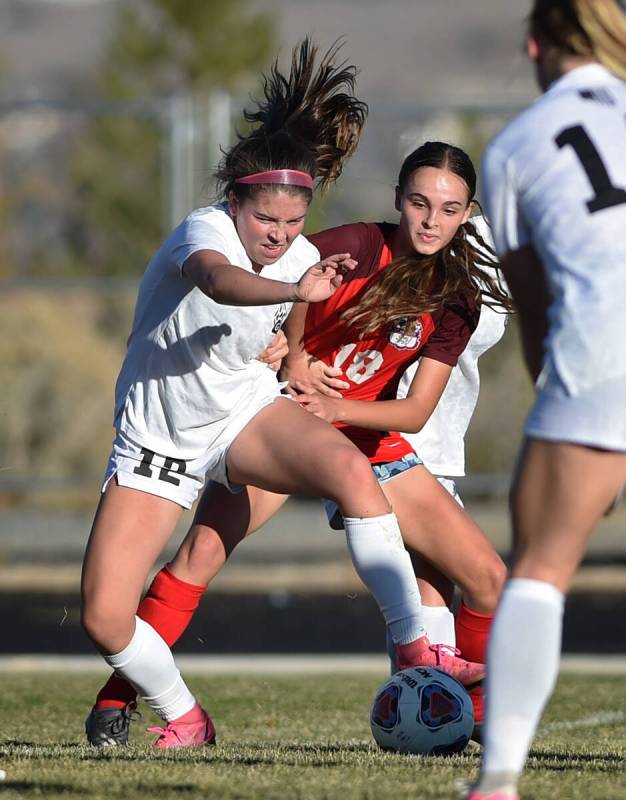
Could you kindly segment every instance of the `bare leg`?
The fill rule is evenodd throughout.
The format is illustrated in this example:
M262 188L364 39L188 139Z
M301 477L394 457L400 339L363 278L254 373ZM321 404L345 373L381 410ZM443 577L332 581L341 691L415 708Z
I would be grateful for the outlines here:
M239 542L265 524L286 502L288 495L272 493L249 485L240 493L234 494L220 484L210 483L205 489L197 507L193 524L169 566L175 575L182 580L197 585L206 585L215 577Z
M561 443L555 443L530 439L524 443L512 491L512 509L515 552L512 577L532 578L550 583L562 592L566 592L582 558L591 533L622 487L626 478L626 454Z
M405 544L420 554L432 565L459 586L468 605L480 613L488 614L494 612L506 574L505 566L488 539L467 513L446 491L425 467L419 466L407 471L384 484L383 488L397 515Z
M575 445L530 439L524 444L512 495L512 505L516 553L512 579L507 583L496 615L489 646L487 708L484 758L478 789L485 792L504 788L513 789L522 770L540 717L554 687L558 672L561 637L561 622L564 594L570 584L592 530L613 500L626 478L626 453L610 452ZM510 647L510 630L515 630L516 646Z
M119 653L129 642L135 630L135 614L149 571L173 532L183 509L171 501L130 488L120 486L112 479L100 500L85 554L82 576L82 620L86 631L102 653Z

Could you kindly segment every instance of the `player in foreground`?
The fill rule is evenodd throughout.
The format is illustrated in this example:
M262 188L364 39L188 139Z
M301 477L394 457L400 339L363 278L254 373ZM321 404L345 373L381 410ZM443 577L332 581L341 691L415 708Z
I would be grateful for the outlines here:
M537 383L537 398L526 420L525 435L512 492L512 513L515 543L514 565L496 615L489 646L485 749L479 781L467 796L472 800L512 800L543 708L552 693L558 673L564 599L593 528L614 501L626 477L626 350L624 343L626 267L626 3L613 0L536 0L530 18L527 53L535 63L538 82L545 94L498 135L485 152L483 171L487 192L487 208L505 276L519 312L524 354L529 371ZM510 631L515 630L515 647L511 646Z
M477 526L423 466L402 435L388 431L421 429L438 401L452 369L474 329L483 291L486 302L506 307L507 297L487 269L494 261L473 243L472 236L483 242L469 221L476 185L475 171L464 151L441 143L428 143L407 157L400 173L397 203L401 216L399 225L359 223L327 231L310 238L322 254L342 244L351 246L360 264L329 301L293 311L289 321L290 376L296 387L308 389L312 381L324 392L328 382L338 387L337 366L345 373L347 388L342 399L306 391L297 398L312 414L342 425L342 429L368 457L399 517L404 540L461 585L465 598L459 635L463 647L483 653L488 629L504 577L504 565ZM171 645L186 628L204 590L241 538L264 524L287 498L249 485L244 493L233 495L214 481L205 489L191 530L172 563L159 572L138 610ZM482 675L482 668L458 658L453 648L432 647L424 639L399 645L392 629L398 668L421 664L437 665L471 685ZM124 744L128 735L128 715L136 691L114 675L99 693L94 713L105 719L117 719L118 737L101 729L108 738ZM420 356L421 361L406 398L394 400L403 371ZM309 367L310 355L316 360L313 379ZM304 343L308 353L301 350L306 315Z
M329 496L339 504L346 519L346 536L357 571L372 592L399 647L426 640L419 616L419 594L409 555L404 549L398 523L365 458L345 436L281 395L275 374L256 358L282 324L293 302L317 302L332 295L355 264L346 252L320 262L318 252L301 234L316 178L322 188L337 179L344 161L356 147L367 109L353 94L355 67L335 64L336 47L315 66L316 51L307 39L294 51L290 74L284 77L275 66L265 83L265 101L245 117L257 126L225 154L217 175L227 202L193 212L175 229L151 261L142 279L128 351L116 386L116 437L85 557L82 582L82 619L84 628L115 672L128 681L167 725L156 729L158 747L177 747L214 741L215 727L182 680L168 645L149 622L135 615L148 572L170 536L184 508L190 507L207 476L234 491L251 484L273 492ZM107 709L97 708L87 721L88 739L99 741Z

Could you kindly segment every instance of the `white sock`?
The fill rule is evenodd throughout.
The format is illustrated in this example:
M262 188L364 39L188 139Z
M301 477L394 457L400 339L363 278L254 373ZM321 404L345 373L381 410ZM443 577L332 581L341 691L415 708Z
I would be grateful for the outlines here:
M444 644L454 648L456 647L455 617L447 606L430 606L422 605L422 617L427 636L432 644Z
M375 599L396 644L403 644L416 640L425 634L421 618L421 599L410 556L404 547L401 534L395 514L391 513L383 516L364 518L344 517L344 524L349 552L357 573Z
M488 649L486 695L486 721L484 735L484 754L480 780L499 774L516 776L521 773L540 717L556 683L559 666L564 598L563 594L549 583L528 579L515 578L508 581L502 595L491 631Z
M136 616L136 627L132 638L124 650L117 654L104 656L106 662L121 676L131 683L141 698L164 720L170 721L183 715L192 709L196 701L184 682L175 664L170 648L151 625Z

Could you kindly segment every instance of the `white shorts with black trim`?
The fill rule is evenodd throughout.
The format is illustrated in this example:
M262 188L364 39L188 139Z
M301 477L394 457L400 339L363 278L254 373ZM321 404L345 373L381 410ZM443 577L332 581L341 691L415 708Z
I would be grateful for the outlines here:
M170 500L186 509L190 509L204 485L213 454L208 453L196 459L184 460L157 453L134 442L123 431L118 431L106 470L102 487L103 493L112 478L115 476L119 485L135 489Z

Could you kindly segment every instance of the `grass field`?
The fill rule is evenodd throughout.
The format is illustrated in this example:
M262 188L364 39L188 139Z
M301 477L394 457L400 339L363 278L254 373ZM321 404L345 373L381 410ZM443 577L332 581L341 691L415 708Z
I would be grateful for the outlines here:
M81 727L101 678L95 674L2 674L0 689L0 765L8 774L0 789L1 798L115 798L257 800L352 800L456 798L455 780L475 775L479 759L475 753L446 758L409 757L380 752L371 741L368 722L369 701L385 676L368 673L316 676L192 676L188 683L209 709L219 730L217 747L182 751L155 751L149 746L153 736L143 730L159 721L143 706L143 719L132 726L132 747L98 751L85 746ZM626 697L624 678L563 675L544 718L521 786L523 800L622 800L626 795Z

